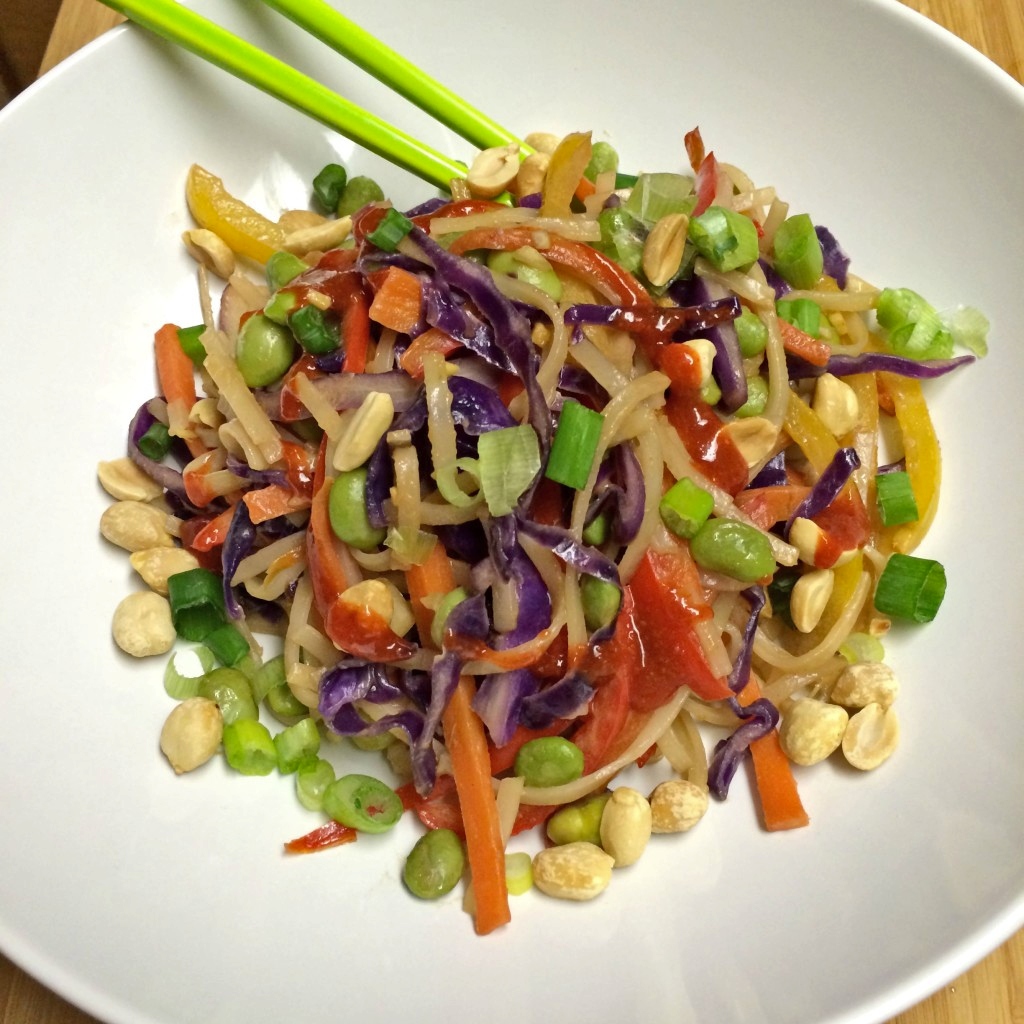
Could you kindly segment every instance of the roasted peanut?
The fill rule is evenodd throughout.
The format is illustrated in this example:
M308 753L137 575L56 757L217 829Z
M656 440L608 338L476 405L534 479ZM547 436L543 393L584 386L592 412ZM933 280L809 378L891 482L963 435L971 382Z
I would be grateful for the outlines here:
M148 502L160 496L163 491L162 487L154 481L129 458L125 456L115 460L100 462L97 468L97 474L100 484L109 495L118 500Z
M520 166L518 143L505 146L492 147L479 153L470 167L466 177L466 182L474 195L485 198L491 198L500 194L515 180Z
M535 886L547 895L557 898L580 901L593 899L606 889L610 881L614 858L592 843L580 841L542 850L535 855L533 862L533 878Z
M653 791L650 798L652 817L652 832L656 834L687 832L703 817L709 804L708 793L706 789L686 779L672 779L661 783Z
M795 702L783 716L779 731L780 744L789 759L799 765L810 766L818 763L832 754L842 742L849 718L844 708L806 697Z
M176 635L171 616L170 605L166 598L152 591L139 591L129 595L120 602L114 612L112 627L113 638L121 650L134 657L144 657L166 653L174 644Z
M213 231L203 228L194 228L183 232L182 239L192 257L217 276L227 280L235 270L235 255L228 245Z
M201 697L193 697L182 702L173 709L166 720L160 734L160 748L167 758L175 772L179 774L193 770L205 763L215 754L221 742L223 730L223 721L221 712L215 701Z
M604 808L601 819L600 831L601 845L608 854L613 857L616 867L628 866L636 862L645 850L652 832L652 809L646 798L633 788L623 786L615 789Z
M134 552L130 556L129 560L133 568L150 588L157 593L166 596L168 592L167 581L169 576L198 567L199 562L190 552L178 547L157 547Z
M870 703L851 717L842 740L842 750L847 760L853 767L863 770L872 770L884 762L895 751L899 738L899 727L897 715L893 708L883 708L880 704Z
M110 542L131 552L164 546L172 546L174 542L168 528L168 515L157 507L137 501L118 501L108 507L100 518L100 533Z
M862 708L873 702L885 709L889 708L895 700L899 689L898 681L892 669L883 662L860 662L849 666L843 671L832 690L831 699L836 703L849 707Z

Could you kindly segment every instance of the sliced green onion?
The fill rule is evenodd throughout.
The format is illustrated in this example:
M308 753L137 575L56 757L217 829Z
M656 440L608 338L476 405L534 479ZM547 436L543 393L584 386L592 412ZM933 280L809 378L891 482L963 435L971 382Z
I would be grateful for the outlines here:
M338 779L325 790L323 797L323 809L325 813L339 823L364 832L379 833L389 830L396 824L403 812L402 802L395 792L382 782L370 776L359 774L349 774Z
M953 347L953 339L951 333L946 330L937 314L934 310L922 312L919 319L906 322L890 331L887 339L890 347L897 355L914 359L946 359L952 357Z
M204 643L223 666L236 667L251 650L248 642L235 626L228 622L212 631L204 638Z
M739 343L741 354L744 358L752 358L763 353L767 344L768 336L768 329L758 316L751 310L744 308L743 312L733 323Z
M795 326L808 335L818 338L821 328L821 307L811 299L781 299L776 304L776 311L780 318Z
M258 668L250 679L250 683L254 700L261 704L269 692L276 687L286 685L286 675L283 655L278 655Z
M228 763L234 770L244 775L268 775L277 767L276 749L269 730L256 719L240 719L230 724L225 724L222 739L225 756Z
M626 189L632 189L636 184L638 180L638 175L621 172L616 172L614 188L617 190Z
M867 633L857 632L849 635L839 647L837 652L851 664L866 662L881 662L885 655L884 646L878 638Z
M981 359L988 353L987 337L990 325L988 319L975 307L961 306L943 317L943 322L951 334L954 344L965 348Z
M283 774L292 774L302 765L316 761L320 746L321 738L316 722L309 716L279 731L273 738L277 754L278 770Z
M757 259L759 251L757 229L749 218L728 208L712 205L700 215L690 220L687 236L699 252L718 270L725 272L749 265Z
M774 268L793 288L812 288L821 277L823 270L823 253L811 218L806 214L798 214L787 219L779 226L774 239Z
M254 701L248 679L238 670L230 668L216 668L204 676L200 681L198 695L214 701L219 707L226 725L243 719L258 720L258 710Z
M530 890L533 885L532 860L527 852L505 853L505 873L507 889L510 895L520 895Z
M288 325L304 350L312 354L326 354L336 350L340 342L339 328L335 320L328 318L322 310L311 304L299 308L288 316Z
M431 625L431 639L435 647L440 651L443 646L444 630L447 619L454 608L469 596L467 591L461 587L457 587L445 594L434 610L434 615Z
M562 283L554 269L540 253L535 254L539 259L535 259L528 263L517 257L516 252L496 251L487 258L488 268L495 274L512 276L543 291L557 302L562 297Z
M265 275L267 284L271 291L275 291L285 286L305 271L309 269L309 265L298 256L288 251L281 250L273 253L268 260L265 267Z
M322 809L324 791L334 782L336 777L333 765L322 757L297 766L295 780L297 798L305 809L319 813Z
M478 439L478 461L481 487L489 512L495 517L509 514L540 471L541 463L539 444L535 431L529 424L484 432Z
M894 552L890 557L878 580L874 601L876 609L884 614L921 623L933 620L943 600L946 588L946 574L943 566L937 561Z
M183 350L196 366L201 366L206 357L206 351L200 340L206 329L205 323L177 330L177 337Z
M300 303L298 296L294 291L285 289L274 292L263 308L263 316L282 326L287 326L289 318L299 307Z
M168 577L168 597L171 608L172 621L179 636L189 641L203 641L207 635L226 621L224 600L221 577L211 571L201 567L197 567Z
M618 613L622 599L622 590L614 584L586 574L580 581L580 597L586 626L589 632L594 632L610 624Z
M313 178L313 191L317 200L324 210L328 212L335 211L348 182L348 177L346 169L338 163L329 163Z
M143 455L155 461L162 461L170 450L172 440L168 426L156 420L138 441L138 446Z
M567 399L563 405L552 443L548 464L545 474L551 480L579 490L586 486L592 467L604 419L603 415L582 405L573 399Z
M693 181L691 177L668 172L640 174L629 197L623 205L624 210L649 228L665 216L674 213L690 214L697 202L693 189Z
M266 692L265 701L267 707L276 719L286 725L292 724L299 718L308 715L309 710L292 692L286 683L272 688Z
M876 305L876 318L879 326L888 331L918 320L925 313L934 311L932 306L918 293L908 288L885 288L879 294Z
M480 469L478 460L470 457L460 457L451 462L435 468L433 474L439 492L446 502L457 507L467 508L480 500ZM477 487L476 491L470 492L463 489L462 483Z
M909 474L901 471L881 473L875 476L877 502L882 522L885 526L889 526L918 521L919 514Z
M165 692L172 698L179 701L198 696L202 678L216 667L216 661L211 651L207 647L199 646L186 651L175 652L168 661L164 674L163 681ZM197 675L186 675L178 668L178 659L183 657L195 659L201 670Z
M659 505L659 512L665 525L678 536L686 538L693 537L710 516L714 508L714 500L711 494L686 477L678 481L665 493Z
M399 244L408 234L412 229L414 223L393 207L390 207L385 214L376 228L367 234L366 239L380 249L387 252L395 252Z
M384 546L390 549L399 560L410 566L425 564L437 542L436 536L423 530L417 530L409 534L396 527L389 527L384 542Z
M624 268L633 273L638 272L641 267L646 230L643 224L623 207L621 206L602 210L597 219L601 231L600 250L613 259Z

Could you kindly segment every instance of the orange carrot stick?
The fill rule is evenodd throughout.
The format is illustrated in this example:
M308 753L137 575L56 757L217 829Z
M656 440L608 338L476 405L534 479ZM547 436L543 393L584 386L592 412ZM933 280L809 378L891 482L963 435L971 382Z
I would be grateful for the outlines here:
M253 523L257 524L294 512L308 509L312 503L310 497L301 494L292 488L278 484L272 484L247 492L243 497Z
M385 273L370 306L369 315L370 319L399 333L408 333L421 321L422 287L416 275L399 267L390 267Z
M417 380L423 380L423 357L429 352L439 352L445 356L462 347L462 343L438 328L431 327L413 340L400 358L400 365L407 374Z
M194 366L191 359L184 351L178 338L178 327L173 324L165 324L155 333L154 344L158 383L162 394L169 406L176 403L181 407L186 417L196 401ZM203 454L207 448L195 437L185 439L190 452L195 456Z
M475 928L478 934L486 934L510 921L504 857L497 808L491 778L489 750L482 723L472 709L473 683L469 677L463 675L442 717L442 722L463 819L475 907ZM455 587L450 561L441 544L436 544L422 565L411 567L406 574L413 611L421 636L428 636L434 613L424 601L432 596L446 594Z
M831 347L825 342L811 336L788 322L779 318L778 323L782 338L784 348L788 353L799 357L815 366L822 367L826 365L832 353Z
M781 748L777 730L772 731L751 743L750 750L754 769L756 786L761 805L763 825L767 831L789 830L809 825L809 817L801 802L789 760ZM761 694L756 678L752 675L739 697L740 704L747 705L760 698Z

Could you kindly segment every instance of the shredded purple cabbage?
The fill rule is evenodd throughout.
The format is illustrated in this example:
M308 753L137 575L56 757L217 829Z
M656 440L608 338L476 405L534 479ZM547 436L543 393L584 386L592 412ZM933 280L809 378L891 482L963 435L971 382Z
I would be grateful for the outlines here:
M860 460L854 448L846 447L839 450L816 482L807 496L796 509L786 523L784 536L788 538L791 527L796 518L812 519L826 509L838 496L855 469L860 466Z
M701 331L699 335L711 341L716 349L712 367L712 373L722 392L721 402L727 411L733 412L747 402L747 382L737 334L732 319L741 314L738 299L722 286L714 282L695 276L689 286L692 299L703 306L711 306L731 299L737 304L733 318L710 326Z
M785 452L779 452L767 462L749 483L748 488L757 488L773 486L781 486L788 483L785 462Z
M148 402L139 407L129 426L127 444L127 453L132 462L156 483L179 500L185 508L195 514L199 512L187 497L181 472L143 455L137 444L157 420L149 410Z
M229 454L226 460L225 468L237 476L263 486L273 485L286 486L288 482L288 476L286 471L281 469L269 469L259 470L251 468L248 463Z
M823 268L825 273L835 279L840 289L846 289L848 271L850 260L829 229L821 225L817 225L814 230L821 246L823 258Z
M562 561L580 573L592 576L621 587L617 564L596 548L583 544L575 539L571 532L562 527L545 525L517 516L518 531L536 541L554 554Z
M744 755L752 742L770 733L779 721L779 712L769 700L762 698L742 707L734 697L729 701L733 711L743 721L731 735L717 744L709 764L708 779L709 791L718 799L725 799L732 780Z
M450 197L442 196L438 196L426 200L416 206L405 212L405 216L409 218L432 215L451 202Z
M792 289L790 285L779 275L770 262L763 258L759 258L758 264L761 268L768 284L774 291L776 300L781 298Z
M571 719L585 714L596 691L581 672L573 671L554 683L534 693L525 696L522 702L520 717L520 723L529 728L537 729L545 728L558 719Z
M494 744L499 747L509 742L519 722L524 700L536 692L540 685L537 677L528 668L484 676L472 701L473 708L484 724Z
M748 602L750 610L741 641L740 649L735 658L728 680L728 686L735 693L742 691L749 681L754 639L760 614L766 604L766 592L763 587L755 586L743 591L742 595Z
M473 437L489 431L516 426L516 421L500 398L496 391L468 377L456 375L449 378L447 383L452 397L451 413L455 424Z
M243 501L237 501L221 551L222 584L225 604L228 615L233 619L241 619L243 610L235 595L231 582L240 562L252 549L256 536L256 529L251 519L247 504Z
M914 379L934 379L975 361L975 356L967 354L948 359L917 360L889 353L875 352L866 352L856 355L835 354L831 356L825 366L816 366L794 357L788 357L788 374L791 380L819 377L826 372L838 377L861 373L888 372Z

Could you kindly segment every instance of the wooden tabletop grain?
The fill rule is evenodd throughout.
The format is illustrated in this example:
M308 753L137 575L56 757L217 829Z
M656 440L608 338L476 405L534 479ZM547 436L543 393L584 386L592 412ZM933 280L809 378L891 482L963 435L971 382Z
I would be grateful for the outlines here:
M889 1024L1024 1024L1024 930L975 967L924 1002L893 1019ZM955 33L1024 83L1024 3L1020 0L904 0L906 4ZM95 1024L94 1019L70 1005L0 955L0 1024ZM39 72L44 72L122 19L95 0L64 0Z

